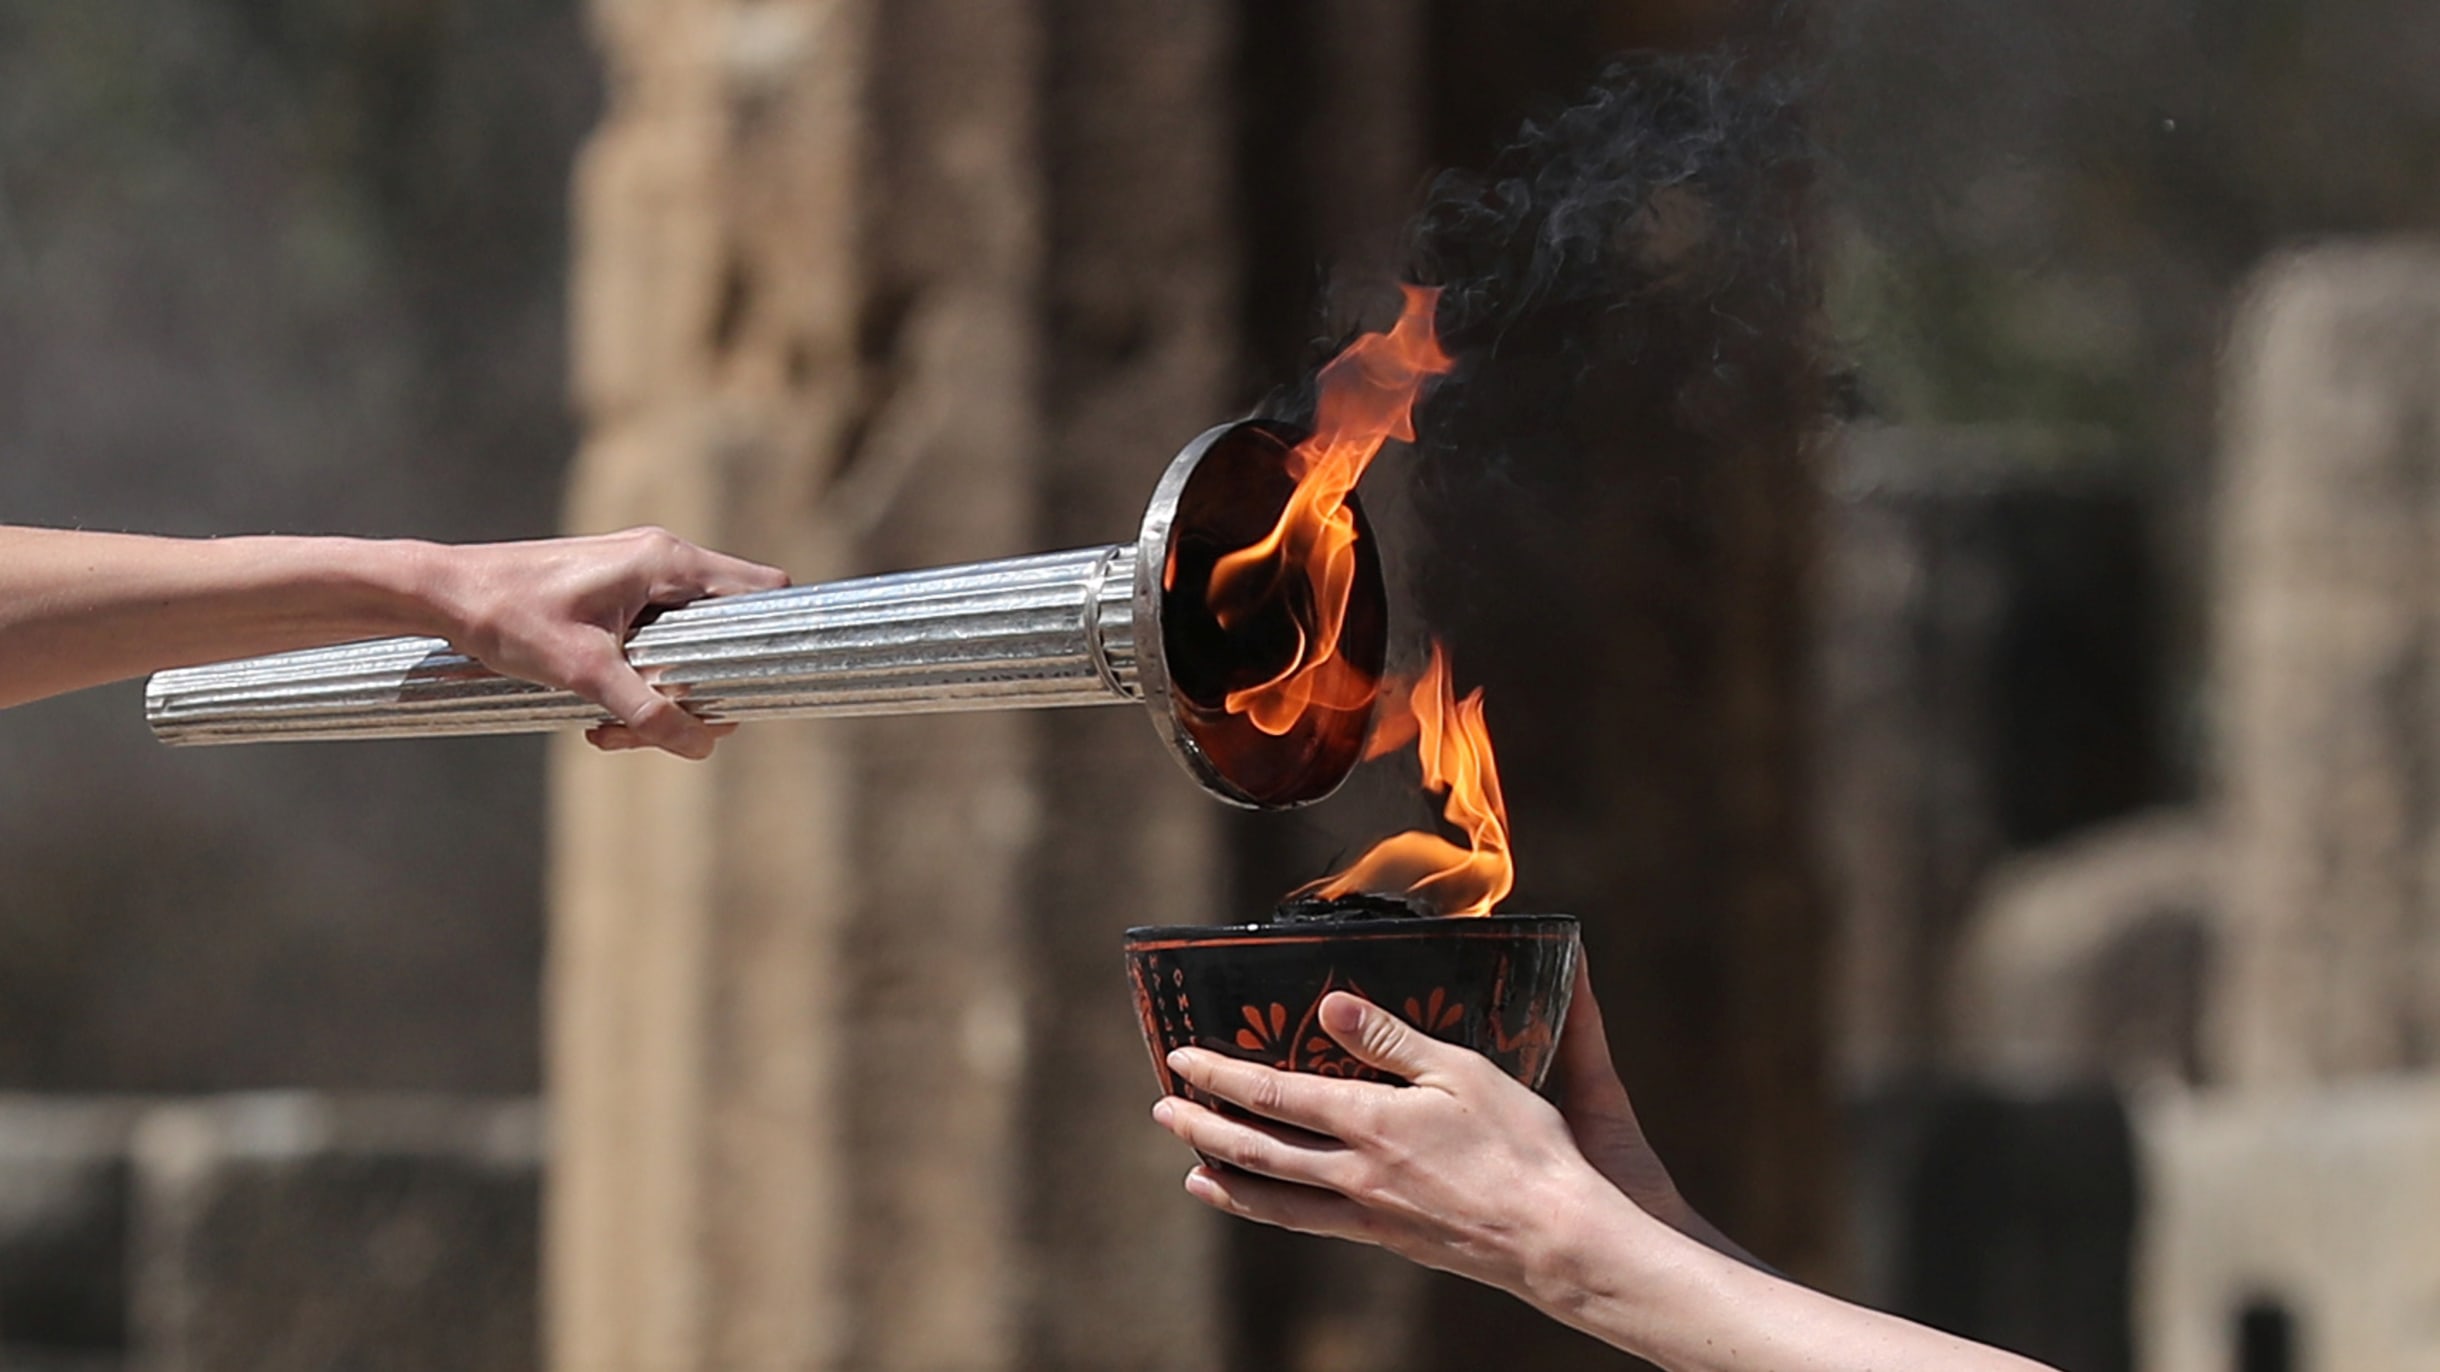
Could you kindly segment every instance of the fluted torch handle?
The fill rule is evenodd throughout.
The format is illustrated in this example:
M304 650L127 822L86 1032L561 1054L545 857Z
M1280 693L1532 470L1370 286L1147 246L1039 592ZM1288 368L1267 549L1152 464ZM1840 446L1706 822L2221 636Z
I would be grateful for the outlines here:
M911 713L1079 705L1139 699L1132 603L1138 549L1116 545L706 600L665 613L631 637L627 657L649 680L682 690L688 707L709 720ZM159 739L181 745L542 732L605 721L601 709L576 695L497 675L435 638L370 641L162 672L147 687L147 718Z

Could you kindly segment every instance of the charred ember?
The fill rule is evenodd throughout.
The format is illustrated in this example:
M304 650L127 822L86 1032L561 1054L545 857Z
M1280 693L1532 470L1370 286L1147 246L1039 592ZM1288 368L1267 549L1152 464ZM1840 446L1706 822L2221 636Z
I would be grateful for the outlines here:
M1271 922L1277 924L1304 924L1335 923L1362 920L1428 918L1438 914L1427 901L1416 895L1361 892L1336 896L1296 895L1283 902L1272 915Z

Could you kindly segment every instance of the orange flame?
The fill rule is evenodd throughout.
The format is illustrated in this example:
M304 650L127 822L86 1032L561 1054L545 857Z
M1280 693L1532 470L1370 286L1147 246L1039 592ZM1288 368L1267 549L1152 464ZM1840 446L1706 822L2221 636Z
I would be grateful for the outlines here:
M1362 335L1322 369L1314 433L1289 454L1288 471L1297 483L1274 529L1262 539L1219 559L1210 578L1208 601L1222 626L1233 628L1281 593L1294 571L1312 588L1310 616L1299 616L1300 642L1286 666L1268 681L1227 693L1223 706L1273 737L1287 734L1310 708L1354 709L1367 705L1379 688L1376 680L1338 654L1357 567L1355 518L1346 501L1387 440L1413 441L1412 408L1427 380L1454 367L1433 333L1438 289L1408 285L1400 317L1389 332Z
M1227 693L1223 707L1271 736L1287 735L1309 709L1362 709L1384 691L1382 683L1338 653L1356 575L1358 530L1348 498L1388 440L1414 441L1413 407L1426 383L1455 367L1433 332L1439 290L1407 285L1400 317L1388 332L1362 335L1322 369L1314 433L1289 453L1288 473L1297 482L1274 528L1262 539L1217 560L1206 599L1223 628L1234 628L1302 582L1312 599L1296 613L1297 651L1271 680ZM1435 642L1427 669L1410 686L1388 693L1367 744L1370 759L1416 744L1426 789L1444 794L1443 817L1468 838L1465 848L1433 832L1411 831L1382 840L1341 873L1309 885L1297 894L1335 897L1359 892L1405 890L1444 914L1487 915L1514 886L1505 812L1479 690L1457 699L1443 649Z
M1376 724L1367 755L1377 757L1415 742L1426 789L1445 794L1443 818L1467 835L1470 847L1462 847L1437 834L1411 830L1380 841L1342 872L1303 888L1296 894L1334 897L1368 891L1406 890L1446 915L1487 915L1515 884L1506 815L1479 688L1457 699L1443 648L1436 642L1424 673L1403 696L1393 695Z

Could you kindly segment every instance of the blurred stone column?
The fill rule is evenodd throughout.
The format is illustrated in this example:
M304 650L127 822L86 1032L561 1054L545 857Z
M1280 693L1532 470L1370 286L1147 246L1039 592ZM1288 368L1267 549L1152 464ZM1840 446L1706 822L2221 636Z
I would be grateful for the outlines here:
M2431 1066L2440 1055L2440 773L2440 627L2440 248L2397 244L2323 248L2279 262L2260 277L2237 326L2230 370L2221 544L2220 664L2225 716L2231 964L2214 1016L2218 1066L2238 1085L2282 1084Z
M1227 1353L1219 1221L1181 1191L1192 1156L1147 1117L1158 1090L1128 999L1118 946L1126 925L1223 923L1219 806L1186 779L1138 710L1049 711L1028 719L1044 796L1026 891L1025 956L1033 973L1021 1220L1031 1261L1021 1365L1050 1372L1214 1371ZM1040 547L1070 546L1132 537L1155 479L1178 447L1206 426L1232 417L1241 231L1231 154L1233 30L1230 7L1183 0L1043 0L1041 153L1045 192L1041 396Z
M753 728L708 766L589 756L571 740L555 756L548 1317L553 1363L572 1372L694 1368L967 1369L1210 1365L1210 1220L1173 1193L1185 1161L1141 1117L1152 1091L1119 974L1117 930L1129 921L1203 919L1211 869L1207 808L1127 712L1104 719L976 716ZM612 101L578 184L578 399L590 428L569 501L574 528L656 521L815 578L1125 538L1168 453L1219 413L1215 358L1232 345L1214 307L1219 169L1195 151L1229 35L1204 8L1110 3L972 6L949 0L596 0ZM1144 29L1152 48L1101 55L1111 72L1050 67L1044 25L1089 36L1103 18ZM1057 196L1089 184L1090 214L1062 213ZM1069 79L1109 79L1062 108Z

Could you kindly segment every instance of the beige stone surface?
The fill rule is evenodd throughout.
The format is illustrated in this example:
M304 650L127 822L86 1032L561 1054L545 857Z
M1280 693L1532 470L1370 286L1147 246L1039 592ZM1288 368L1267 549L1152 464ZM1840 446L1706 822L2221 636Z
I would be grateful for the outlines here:
M1210 918L1212 816L1132 711L1083 717L978 716L754 727L707 765L589 756L572 741L555 754L550 1081L557 1148L547 1223L551 1359L564 1370L1214 1367L1214 1221L1176 1194L1184 1159L1141 1118L1153 1092L1116 958L1125 923ZM579 184L578 397L590 429L569 502L574 528L656 521L815 579L1126 538L1168 453L1223 411L1229 324L1216 78L1229 42L1219 11L1159 5L970 6L946 0L605 0L593 8L613 74L611 107ZM1049 67L1046 28L1126 45L1129 61ZM1097 355L1070 334L1101 317L1138 346ZM1070 149L1073 175L1044 175L1044 138Z
M2395 241L2320 246L2273 261L2258 276L2235 318L2226 379L2216 578L2217 795L2201 812L2142 815L2000 868L1959 951L1949 1003L1953 1063L1980 1079L2042 1085L2112 1078L2128 1089L2143 1158L2137 1335L2146 1372L2235 1367L2244 1311L2283 1312L2296 1366L2375 1371L2440 1366L2440 1251L2430 1237L2440 1206L2440 1085L2427 1075L2440 1057L2440 820L2431 785L2440 757L2440 698L2433 691L2440 608L2440 245Z
M2279 1307L2291 1317L2294 1367L2396 1372L2440 1366L2440 1322L2433 1295L2440 1287L2440 1250L2433 1246L2430 1217L2440 1211L2440 1083L2412 1078L2374 1078L2341 1085L2200 1097L2169 1094L2137 1100L2134 1115L2142 1156L2145 1217L2138 1256L2140 1365L2148 1372L2221 1372L2235 1366L2238 1314L2250 1304Z
M2440 753L2440 697L2434 696L2435 572L2440 562L2440 315L2440 245L2394 243L2321 247L2272 264L2259 278L2236 325L2228 385L2219 632L2233 936L2227 993L2219 999L2215 1048L2231 1080L2278 1084L2432 1065L2440 1045L2440 886L2433 881L2440 826L2430 776Z
M2094 1082L2194 1081L2199 1074L2204 1006L2222 937L2224 847L2209 820L2186 810L2144 813L2003 864L1994 870L1945 978L1945 1064L1978 1081L2038 1089Z

